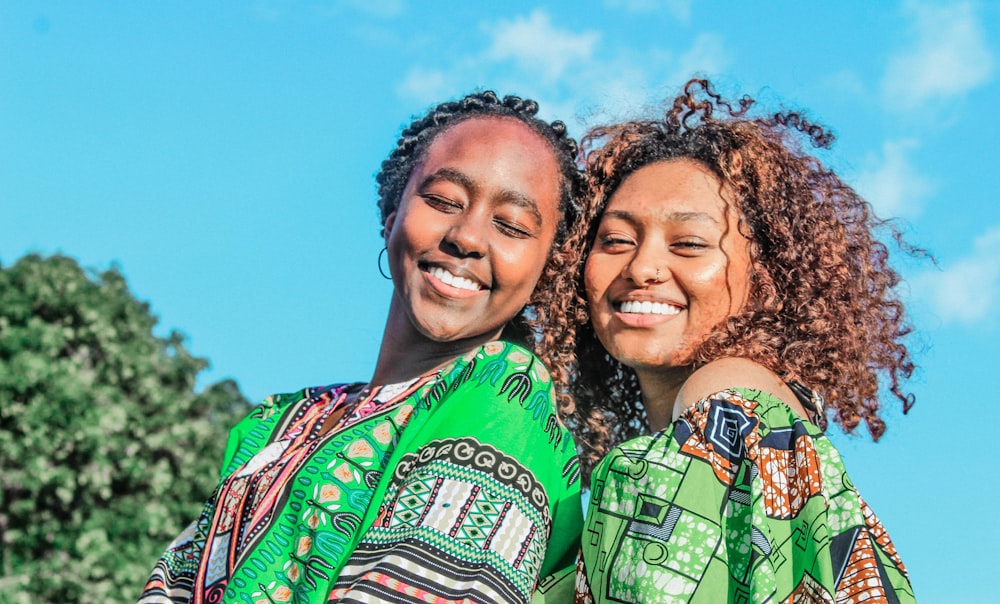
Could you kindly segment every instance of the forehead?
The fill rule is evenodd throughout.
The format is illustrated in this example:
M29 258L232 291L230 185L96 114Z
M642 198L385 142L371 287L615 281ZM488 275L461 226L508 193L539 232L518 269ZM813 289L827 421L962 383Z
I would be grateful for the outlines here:
M424 152L423 160L449 155L468 153L528 152L537 157L550 157L555 163L555 154L547 140L529 126L517 119L503 116L484 116L469 118L447 128L435 136Z
M468 191L498 203L518 199L535 206L537 211L544 215L558 214L562 187L562 174L555 152L548 141L526 124L514 118L489 116L466 119L439 134L429 146L411 174L408 189L432 181L444 181L462 185Z
M608 209L625 206L644 209L652 214L658 211L673 212L681 210L718 215L725 213L731 197L721 181L709 168L694 160L683 158L655 162L645 166L628 175L614 192L609 200Z

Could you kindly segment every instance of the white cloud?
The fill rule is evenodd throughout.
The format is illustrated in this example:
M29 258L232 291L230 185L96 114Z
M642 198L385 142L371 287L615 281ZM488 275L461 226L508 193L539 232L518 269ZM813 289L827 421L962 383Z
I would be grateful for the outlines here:
M251 13L258 18L267 21L273 21L283 16L289 7L289 0L257 0L250 5Z
M630 13L654 13L664 9L676 19L685 24L690 22L692 4L692 0L605 0L604 5L610 8L621 8Z
M536 9L528 18L519 17L511 21L502 21L491 31L493 43L486 53L487 58L494 61L513 60L522 69L540 74L544 81L553 81L563 76L570 63L590 61L595 44L600 40L600 34L595 32L574 33L554 27L546 13Z
M858 177L857 190L871 203L880 217L913 217L920 213L922 201L933 191L933 184L911 164L908 153L918 147L916 140L909 139L897 141L889 141L884 143L881 157L869 161L870 167Z
M341 0L335 3L323 3L307 2L303 0L255 0L250 6L250 10L260 19L272 21L294 14L299 14L328 19L341 17L345 10L366 14L370 16L387 19L398 17L404 13L406 8L406 0L381 0L374 2L367 0Z
M943 100L962 95L988 81L993 73L994 61L984 39L983 29L972 5L968 2L946 5L921 4L912 0L906 4L906 11L912 20L913 41L890 58L881 84L886 104L915 107L932 100Z
M849 70L842 70L823 77L822 78L822 88L830 95L834 95L841 98L849 98L860 99L867 95L867 88L859 75L853 71Z
M944 323L975 324L996 314L1000 303L1000 225L993 227L976 239L972 253L940 271L925 272L910 281L915 298L929 305Z
M538 9L527 15L482 26L485 37L482 48L452 57L435 69L413 66L397 89L398 94L425 104L479 87L489 87L503 94L519 94L540 101L542 118L562 118L577 135L581 131L575 126L628 117L673 93L695 72L712 75L725 70L732 60L721 36L709 33L698 35L687 51L677 52L661 48L609 48L599 33L591 31L576 31L554 25L546 11Z
M396 90L400 96L414 99L423 104L428 104L440 101L455 92L451 89L448 75L439 70L426 69L421 67L414 67L407 74L403 81L398 84Z
M359 11L373 16L385 18L392 18L400 16L405 11L406 5L405 0L380 0L376 1L366 0L346 0L347 4Z
M674 79L684 81L696 73L718 73L731 63L731 57L725 48L724 42L721 36L709 33L703 33L698 36L690 49L679 57Z

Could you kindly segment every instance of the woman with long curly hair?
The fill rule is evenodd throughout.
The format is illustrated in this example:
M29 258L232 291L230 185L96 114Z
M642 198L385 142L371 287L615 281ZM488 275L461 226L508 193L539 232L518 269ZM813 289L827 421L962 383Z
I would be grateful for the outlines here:
M580 251L565 244L580 218L579 198L583 180L576 162L577 146L562 123L539 120L536 102L484 92L439 105L405 129L377 177L385 257L394 287L381 346L371 380L312 388L268 398L232 431L218 486L199 517L168 549L156 565L140 602L463 602L526 603L541 592L571 595L582 515L578 460L574 444L559 415L573 412L566 385L564 332L574 325L562 302L565 294L546 285L578 263ZM317 353L336 342L315 341ZM544 324L548 337L532 338Z
M594 129L584 138L590 191L587 235L577 234L588 254L579 280L591 321L577 334L577 430L587 469L595 463L577 583L577 602L905 602L914 600L905 569L886 531L849 481L839 454L823 433L828 416L849 432L863 421L875 440L885 431L878 402L880 383L908 410L913 400L900 386L914 369L903 338L909 331L895 288L900 279L888 263L887 247L875 237L881 227L901 241L895 229L875 217L868 203L801 145L830 146L834 137L796 112L754 116L752 98L729 104L705 80L692 80L660 120L633 121Z

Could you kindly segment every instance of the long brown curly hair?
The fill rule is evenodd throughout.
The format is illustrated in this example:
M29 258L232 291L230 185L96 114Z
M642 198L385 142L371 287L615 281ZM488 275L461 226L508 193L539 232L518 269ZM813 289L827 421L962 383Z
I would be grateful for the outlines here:
M888 263L888 247L875 236L879 230L886 232L907 252L920 252L906 244L894 224L876 218L868 202L801 146L804 141L818 148L830 148L834 138L830 131L795 112L751 116L754 100L746 96L732 104L717 94L707 80L690 80L661 120L634 121L593 128L582 140L589 190L584 210L586 224L570 238L588 255L599 220L612 194L629 175L651 163L682 158L694 160L710 169L725 185L740 216L739 230L749 241L752 274L746 307L716 326L692 355L693 367L726 356L751 359L789 380L798 380L825 396L828 414L849 433L863 421L876 441L886 428L879 414L880 379L907 412L915 400L900 385L915 369L903 338L911 331L895 289L901 278ZM574 392L577 410L570 423L582 448L583 465L587 472L612 445L649 429L635 373L606 354L589 322L577 329ZM576 306L585 308L582 273L585 256L574 276ZM825 428L826 416L818 418Z

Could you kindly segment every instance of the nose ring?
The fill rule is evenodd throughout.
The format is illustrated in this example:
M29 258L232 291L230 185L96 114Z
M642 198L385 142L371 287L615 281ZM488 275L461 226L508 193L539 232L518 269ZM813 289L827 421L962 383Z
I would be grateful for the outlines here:
M655 275L655 278L658 282L660 279L660 269L658 268L657 267Z

